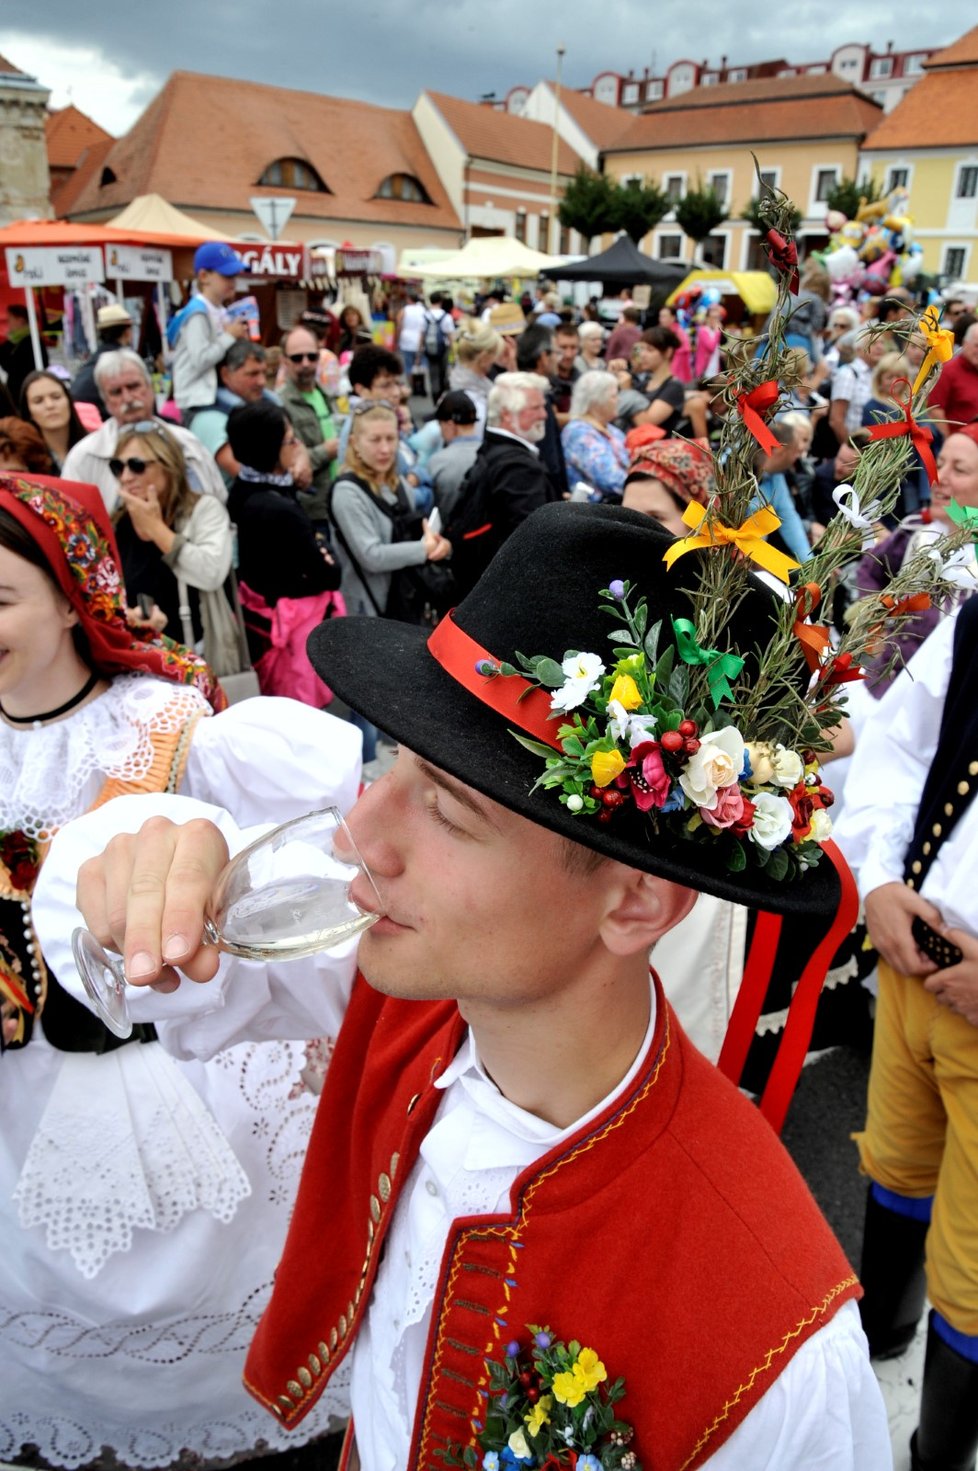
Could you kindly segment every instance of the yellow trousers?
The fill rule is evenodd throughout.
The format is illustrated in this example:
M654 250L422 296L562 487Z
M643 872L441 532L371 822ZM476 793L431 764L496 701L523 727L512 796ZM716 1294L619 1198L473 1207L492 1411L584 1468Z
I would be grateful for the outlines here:
M935 1197L926 1253L929 1300L957 1331L978 1337L978 1028L937 1002L917 977L904 975L879 962L879 990L865 1131L856 1135L862 1171L882 1187L912 1198Z

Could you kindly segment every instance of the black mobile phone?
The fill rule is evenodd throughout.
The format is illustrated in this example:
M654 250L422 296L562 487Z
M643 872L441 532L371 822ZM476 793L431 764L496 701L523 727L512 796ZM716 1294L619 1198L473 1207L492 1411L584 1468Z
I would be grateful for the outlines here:
M911 928L912 936L920 951L935 963L939 969L946 969L961 963L965 957L962 950L930 926L920 915L913 917Z
M153 610L153 600L150 595L140 592L137 596L137 600L141 617L147 620L151 617Z

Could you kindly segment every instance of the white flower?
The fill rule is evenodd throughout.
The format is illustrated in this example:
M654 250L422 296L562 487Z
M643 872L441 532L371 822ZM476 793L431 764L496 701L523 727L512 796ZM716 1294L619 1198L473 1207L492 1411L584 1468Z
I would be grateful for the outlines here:
M773 771L773 780L776 785L790 789L794 787L801 781L804 774L804 765L798 753L779 744L775 748L772 759Z
M583 798L579 795L575 793L568 796L566 805L569 811L576 813L581 811L583 807Z
M579 706L598 685L606 669L598 655L590 653L579 653L566 657L562 662L562 668L566 677L564 685L551 695L551 709L558 711L568 711Z
M511 1452L516 1456L520 1458L529 1458L532 1454L527 1442L523 1429L519 1428L510 1435L508 1441L508 1445Z
M617 743L627 741L630 749L652 738L656 729L657 721L655 716L650 714L637 714L628 712L618 700L611 700L608 705L609 722L608 733L612 735Z
M824 842L830 837L833 827L832 820L828 812L823 809L817 809L812 813L811 827L808 835L810 839L820 843Z
M745 745L741 734L734 727L726 727L703 737L698 751L690 757L680 778L680 787L696 806L713 810L716 805L718 788L728 787L737 782L744 767Z
M753 823L749 831L749 837L761 847L771 850L781 845L790 834L792 823L792 809L788 799L765 793L761 793L752 799L755 807Z

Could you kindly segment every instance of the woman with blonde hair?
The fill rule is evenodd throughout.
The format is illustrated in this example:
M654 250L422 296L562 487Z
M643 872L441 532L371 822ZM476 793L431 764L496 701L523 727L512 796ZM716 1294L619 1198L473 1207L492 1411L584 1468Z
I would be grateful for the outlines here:
M488 396L491 385L489 371L496 362L503 348L503 340L499 333L486 324L468 319L454 337L456 361L449 372L449 387L453 390L466 392L476 405L477 417L476 428L480 439L485 430Z
M348 615L410 617L405 601L412 581L404 578L404 588L395 583L393 574L443 560L451 554L451 543L429 528L428 521L417 510L410 485L397 473L398 423L396 410L384 401L364 400L354 408L346 456L331 492L330 514L336 533L337 552L342 570L341 590ZM364 763L372 761L376 754L377 729L360 717L354 717L364 736Z
M212 494L198 494L190 485L182 449L177 440L156 421L148 420L121 429L115 455L108 465L118 482L120 504L115 517L115 529L129 602L154 603L167 620L162 630L178 641L198 644L205 636L200 595L221 589L230 571L232 551L231 527L227 511ZM237 668L221 667L222 660L214 657L218 673L235 673ZM186 603L181 598L181 583L187 588Z

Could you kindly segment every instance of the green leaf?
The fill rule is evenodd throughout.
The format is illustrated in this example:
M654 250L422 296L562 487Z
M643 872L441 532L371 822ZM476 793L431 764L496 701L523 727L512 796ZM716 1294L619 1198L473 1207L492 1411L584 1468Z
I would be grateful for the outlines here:
M791 865L788 853L782 848L777 848L772 851L767 867L767 872L774 880L781 881L786 877L790 869Z
M634 619L637 632L640 638L645 633L648 617L648 606L643 598L638 605L635 612Z
M662 620L658 620L646 633L644 641L644 650L651 666L655 666L657 659L659 642L663 625Z
M530 738L517 731L511 730L508 732L525 748L534 754L548 759L553 757L555 753L553 748Z
M676 651L674 645L669 645L655 664L656 681L660 688L666 686L673 669L675 661Z
M668 692L680 708L684 708L688 698L688 671L682 666L673 670L668 681Z
M728 857L727 864L728 871L735 873L744 871L747 866L747 856L743 844L738 841L732 849Z
M622 644L628 646L627 652L630 653L638 646L638 642L628 629L619 628L609 633L607 636L612 642L617 641Z
M546 656L539 656L534 662L534 674L538 681L546 687L554 689L561 688L566 681L566 677L560 664Z

